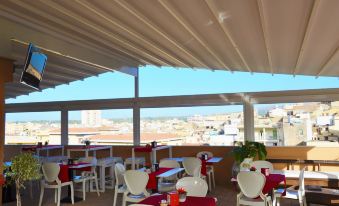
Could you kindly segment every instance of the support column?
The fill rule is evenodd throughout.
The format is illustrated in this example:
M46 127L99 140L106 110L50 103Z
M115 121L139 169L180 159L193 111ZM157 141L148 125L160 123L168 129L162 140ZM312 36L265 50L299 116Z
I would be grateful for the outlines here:
M68 110L64 109L62 109L61 112L61 145L68 145L68 122L69 124L68 119Z
M139 70L137 70L137 73L135 77L134 76L135 94L135 98L133 110L133 144L136 146L140 145L140 114L139 95Z
M254 109L253 104L249 101L245 101L243 106L244 108L244 137L245 141L255 141L254 121Z
M5 83L8 82L12 81L13 67L13 62L10 60L2 58L0 58L0 174L4 173L3 172L4 151L5 130ZM0 186L0 200L2 199L2 186ZM1 201L0 201L0 205L2 205Z

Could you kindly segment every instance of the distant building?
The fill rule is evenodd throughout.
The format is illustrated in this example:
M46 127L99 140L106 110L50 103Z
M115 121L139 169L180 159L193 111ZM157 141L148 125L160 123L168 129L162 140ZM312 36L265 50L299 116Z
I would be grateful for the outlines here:
M81 122L84 127L97 127L101 126L102 123L101 112L100 110L84 110L82 111L81 112Z

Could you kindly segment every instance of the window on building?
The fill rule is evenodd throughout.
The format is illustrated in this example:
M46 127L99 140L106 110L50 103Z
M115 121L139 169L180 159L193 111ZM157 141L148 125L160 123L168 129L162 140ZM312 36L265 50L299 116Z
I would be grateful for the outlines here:
M69 112L69 124L68 137L69 145L79 145L84 144L84 140L90 140L91 144L96 145L107 145L111 144L118 145L133 145L133 109L113 109L111 110L94 110L72 111Z
M231 106L208 106L186 107L164 108L153 108L141 109L141 144L147 144L155 140L156 141L161 144L176 145L234 145L235 142L239 141L243 141L244 137L243 114L243 105L233 105Z
M60 112L29 112L25 113L6 113L5 138L5 144L11 145L12 144L31 144L35 145L39 142L45 143L47 141L49 144L58 145L61 143L61 135Z
M255 105L255 140L271 146L339 146L339 101L334 102L321 102L299 103L277 104L261 104Z

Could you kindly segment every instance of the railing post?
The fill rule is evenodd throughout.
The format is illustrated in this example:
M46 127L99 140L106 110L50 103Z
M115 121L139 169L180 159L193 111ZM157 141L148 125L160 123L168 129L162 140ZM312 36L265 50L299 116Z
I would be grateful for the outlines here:
M68 110L63 108L62 110L61 108L61 145L68 145L68 126L69 122L68 121Z

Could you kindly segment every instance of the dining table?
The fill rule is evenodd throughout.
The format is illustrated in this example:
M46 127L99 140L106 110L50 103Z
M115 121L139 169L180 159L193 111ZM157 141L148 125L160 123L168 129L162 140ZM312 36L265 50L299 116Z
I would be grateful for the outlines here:
M87 157L89 156L89 152L93 152L93 156L96 157L96 152L99 150L109 150L110 154L108 155L111 157L113 157L113 151L112 146L98 145L92 145L88 146L71 146L67 147L67 155L69 159L71 156L71 152L85 152L85 157Z
M132 168L134 171L135 167L135 153L139 152L140 153L150 153L150 160L152 165L156 163L157 157L156 155L158 150L164 150L168 149L168 153L170 158L172 157L172 146L168 145L160 145L155 147L147 146L137 146L132 148Z
M148 173L149 177L149 179L146 188L151 190L155 193L158 192L158 182L159 178L166 178L177 174L185 170L183 169L185 168L170 168L161 167L159 170ZM145 168L141 168L140 171L145 171Z
M216 199L213 197L203 197L187 196L185 202L179 203L179 206L216 206ZM162 200L167 200L167 195L165 194L158 194L160 195L156 195L148 197L145 199L139 202L139 204L151 205L156 206L160 206L161 199Z
M58 174L59 179L62 183L65 182L73 181L74 177L74 170L76 170L89 171L93 165L94 164L89 163L85 163L79 162L81 163L73 164L60 164L60 169L59 176ZM61 203L71 203L71 189L69 185L68 188L68 193L67 197L63 198L61 201ZM74 197L74 202L77 202L82 201L82 198L75 196Z

